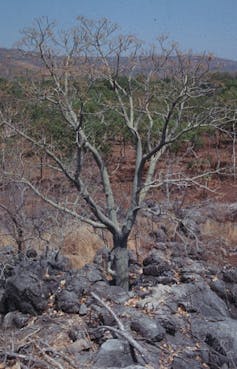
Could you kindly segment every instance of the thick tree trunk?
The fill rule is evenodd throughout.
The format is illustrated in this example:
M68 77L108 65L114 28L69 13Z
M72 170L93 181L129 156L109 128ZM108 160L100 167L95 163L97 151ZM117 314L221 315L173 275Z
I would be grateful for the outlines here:
M112 268L115 272L115 283L116 285L121 287L126 290L130 289L129 288L129 256L127 248L127 237L114 237L114 241L113 260Z

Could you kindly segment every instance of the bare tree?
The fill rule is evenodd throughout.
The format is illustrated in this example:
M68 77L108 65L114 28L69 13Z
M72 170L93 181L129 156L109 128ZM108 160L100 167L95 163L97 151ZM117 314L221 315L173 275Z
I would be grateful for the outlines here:
M40 152L48 157L48 167L66 178L78 194L71 198L55 197L38 183L22 173L20 180L25 183L40 197L58 209L62 210L95 227L106 229L113 235L114 265L116 284L128 290L128 258L127 241L136 219L137 214L150 188L154 183L157 165L166 150L174 143L192 131L205 127L214 127L227 121L227 116L219 106L209 107L205 97L213 93L213 88L208 79L210 58L206 57L194 58L190 55L183 55L174 44L168 45L164 38L160 38L155 46L150 49L134 37L120 35L117 27L105 18L95 22L79 16L76 27L67 32L59 32L55 26L46 19L39 19L33 27L25 30L24 43L27 51L31 50L34 57L40 56L43 65L42 74L45 82L35 80L28 92L32 100L32 92L36 102L45 102L60 114L65 130L65 135L71 135L71 159L60 152L60 148L47 138L47 134L41 137L33 134L29 119L9 119L1 111L1 122L29 142ZM110 171L111 163L101 149L104 143L110 144L111 134L118 137L126 136L132 146L135 158L132 184L127 208L120 211L120 203L115 194ZM94 169L94 176L88 176L88 168L91 164ZM100 177L95 190L96 176ZM99 126L102 130L94 135Z
M24 191L22 191L21 194L20 202L16 206L15 197L15 196L13 200L13 195L10 201L14 203L13 207L8 205L10 205L11 204L6 204L0 203L0 212L2 220L1 228L4 226L13 237L16 242L18 250L18 253L21 254L23 250L25 239L25 232L24 221L22 217L22 212L21 212L24 202ZM14 195L15 195L15 191L14 190ZM9 201L4 201L7 202Z
M14 182L6 178L2 174L0 188L0 217L1 221L0 226L0 236L7 239L10 237L15 245L16 244L18 255L23 256L30 249L40 249L40 248L48 245L47 234L50 228L52 235L52 230L56 227L58 222L58 227L60 230L60 217L57 210L55 211L40 200L36 202L32 198L32 194L28 187L23 183Z

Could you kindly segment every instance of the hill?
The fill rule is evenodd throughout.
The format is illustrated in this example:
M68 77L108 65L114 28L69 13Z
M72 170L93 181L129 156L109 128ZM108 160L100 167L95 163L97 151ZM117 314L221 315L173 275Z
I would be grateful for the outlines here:
M12 78L15 76L27 76L29 73L32 74L38 73L42 67L42 65L39 56L35 55L35 56L30 53L25 53L17 49L12 49L0 48L0 77L5 78Z
M37 73L41 72L43 67L39 55L37 54L27 53L17 49L12 49L0 48L0 78L12 78L15 76L25 76L39 74ZM212 71L226 72L229 73L237 73L237 61L220 58L213 58L210 67ZM201 58L198 56L193 56L194 63L198 61ZM126 58L124 58L124 62L126 65Z

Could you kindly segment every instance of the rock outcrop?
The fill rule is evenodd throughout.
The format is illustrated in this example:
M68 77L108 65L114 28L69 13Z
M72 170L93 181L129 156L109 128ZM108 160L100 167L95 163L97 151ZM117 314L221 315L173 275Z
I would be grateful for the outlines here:
M224 369L237 367L237 268L229 266L220 269L207 263L196 254L194 258L192 249L189 254L175 253L175 242L171 246L168 241L162 249L153 249L140 266L134 269L134 264L131 290L127 292L114 285L105 277L103 267L97 254L96 263L89 264L78 270L71 269L66 259L58 254L38 255L32 254L21 259L10 251L6 252L1 264L0 297L0 310L2 318L2 328L6 338L6 348L0 350L0 363L4 357L5 362L18 357L27 364L26 356L17 352L8 353L9 332L14 332L16 343L26 339L28 352L36 354L39 347L46 352L51 347L50 356L66 369L73 363L81 362L81 367L90 368L113 368L142 369L147 365L151 368L189 369L220 368ZM40 351L38 357L33 357L38 367L40 358ZM29 334L33 336L29 343L26 338ZM34 337L33 326L38 333ZM68 354L72 362L69 366ZM44 341L48 346L42 347Z

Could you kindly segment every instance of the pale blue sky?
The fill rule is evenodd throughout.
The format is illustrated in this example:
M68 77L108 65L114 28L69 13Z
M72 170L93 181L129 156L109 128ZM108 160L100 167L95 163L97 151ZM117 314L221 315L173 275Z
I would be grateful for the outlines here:
M0 47L12 47L17 40L21 37L19 31L25 27L30 26L34 18L41 16L48 16L51 20L56 20L65 26L71 26L77 15L81 15L92 18L106 17L120 25L123 32L136 34L139 38L152 43L159 34L167 34L172 41L177 41L183 50L192 49L194 53L199 53L204 51L213 52L216 56L237 60L237 0L115 0L0 0Z

